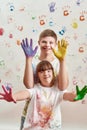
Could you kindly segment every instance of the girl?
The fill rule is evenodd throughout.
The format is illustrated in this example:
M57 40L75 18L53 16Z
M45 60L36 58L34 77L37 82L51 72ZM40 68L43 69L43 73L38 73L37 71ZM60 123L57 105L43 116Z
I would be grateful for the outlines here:
M0 93L1 96L0 99L3 99L9 102L13 101L13 102L17 103L15 102L28 99L31 99L30 102L27 113L26 118L24 124L24 126L22 130L59 130L57 129L61 128L61 119L60 104L63 99L66 100L71 101L73 102L76 96L76 94L72 92L68 92L60 91L58 88L58 79L55 83L55 79L54 70L50 62L44 60L38 63L36 70L36 74L38 78L38 83L34 85L34 88L30 89L23 90L14 94L12 92L11 87L9 91L3 86L2 86L5 93L6 94ZM87 89L86 87L86 91L87 93Z
M59 84L58 87L60 90L64 90L68 88L69 81L68 74L66 67L66 60L65 55L61 61L62 55L67 51L67 41L64 40L58 41L58 48L57 55L56 57L55 51L52 50L52 48L56 48L57 44L57 36L55 32L53 30L49 29L46 29L42 31L39 36L38 43L40 50L40 54L39 56L34 58L35 53L36 55L37 49L37 45L34 50L33 47L32 43L33 44L32 39L30 39L30 44L27 38L23 39L21 45L23 50L25 54L26 61L25 64L24 79L24 83L25 87L30 89L31 88L32 88L35 81L36 84L37 80L36 71L36 67L39 62L43 60L45 60L49 61L52 65L53 66L55 75L58 75ZM23 125L25 120L26 115L28 106L29 104L29 100L27 100L24 106L23 113L22 111L21 121L20 130L22 130ZM33 69L32 71L32 67L33 65ZM33 78L33 74L34 72L34 76ZM55 57L54 55L55 53ZM59 57L60 55L61 57ZM34 80L33 79L34 77Z

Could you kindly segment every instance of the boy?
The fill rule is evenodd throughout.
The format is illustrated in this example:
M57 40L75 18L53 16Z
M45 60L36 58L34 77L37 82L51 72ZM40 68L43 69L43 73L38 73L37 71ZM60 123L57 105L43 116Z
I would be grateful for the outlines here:
M34 84L34 82L36 83L38 79L37 78L35 74L36 72L36 67L39 62L45 60L49 61L53 66L54 70L55 76L58 75L58 88L63 91L63 90L67 89L69 81L68 76L67 70L66 69L66 65L65 56L67 48L67 42L64 40L59 41L58 44L58 56L56 56L56 54L54 50L57 46L57 37L56 33L53 30L47 29L43 31L42 31L39 37L38 44L40 48L40 53L39 57L35 58L33 58L37 51L37 45L33 51L32 42L31 38L30 40L30 45L29 45L27 37L25 40L23 38L21 45L25 54L26 58L25 72L24 75L24 83L27 89L28 88L32 88ZM21 120L21 126L20 130L21 130L23 126L23 122L24 122L27 111L28 103L29 105L29 99L25 105L23 112L23 114ZM33 69L32 71L32 67L33 65ZM34 76L33 78L33 74L34 72ZM64 52L64 56L63 54ZM55 53L55 57L54 55ZM33 79L34 77L34 81Z

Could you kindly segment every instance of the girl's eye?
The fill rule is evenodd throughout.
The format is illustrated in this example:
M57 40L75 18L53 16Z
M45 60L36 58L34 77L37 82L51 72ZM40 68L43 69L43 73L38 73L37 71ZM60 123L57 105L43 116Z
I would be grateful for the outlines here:
M48 72L51 72L51 69L49 69Z
M40 73L43 73L43 71L40 71Z
M40 73L44 73L44 71L51 72L53 70L49 69L46 69L48 70L44 70L40 71Z

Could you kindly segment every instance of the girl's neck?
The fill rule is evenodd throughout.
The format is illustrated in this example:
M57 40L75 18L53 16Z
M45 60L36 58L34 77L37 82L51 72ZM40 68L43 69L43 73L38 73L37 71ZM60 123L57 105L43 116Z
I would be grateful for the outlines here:
M43 86L42 87L46 88L50 88L53 87L54 84L45 84L39 83Z

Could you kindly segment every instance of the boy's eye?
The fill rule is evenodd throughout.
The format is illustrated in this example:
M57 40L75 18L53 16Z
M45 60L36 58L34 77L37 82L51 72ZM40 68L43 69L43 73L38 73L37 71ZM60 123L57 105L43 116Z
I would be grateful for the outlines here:
M50 42L50 44L53 44L53 42Z
M46 41L42 41L42 43L46 43Z

